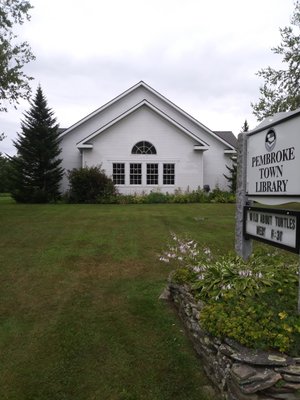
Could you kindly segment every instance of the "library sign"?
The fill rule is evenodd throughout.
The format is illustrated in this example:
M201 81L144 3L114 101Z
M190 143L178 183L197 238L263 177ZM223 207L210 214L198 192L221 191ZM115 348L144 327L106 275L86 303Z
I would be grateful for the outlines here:
M278 205L291 202L300 202L300 109L293 112L279 114L273 119L266 120L254 130L248 133L246 138L247 144L247 154L243 163L246 167L246 195L249 200L253 200L262 204L273 205ZM299 254L299 238L300 226L299 217L300 213L295 211L282 209L250 207L244 206L243 229L245 239L253 238Z
M300 212L289 210L285 210L265 208L252 207L244 206L244 235L246 239L252 238L284 249L295 253L299 253L299 248Z
M276 126L261 130L254 131L249 134L247 141L247 196L258 201L260 197L300 197L300 181L299 177L300 169L300 117L293 120L289 120Z

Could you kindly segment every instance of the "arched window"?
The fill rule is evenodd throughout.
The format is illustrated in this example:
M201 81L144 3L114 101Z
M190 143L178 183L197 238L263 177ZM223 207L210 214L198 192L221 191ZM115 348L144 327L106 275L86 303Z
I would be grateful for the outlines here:
M150 142L144 141L140 141L133 146L132 150L132 154L157 154L156 149Z

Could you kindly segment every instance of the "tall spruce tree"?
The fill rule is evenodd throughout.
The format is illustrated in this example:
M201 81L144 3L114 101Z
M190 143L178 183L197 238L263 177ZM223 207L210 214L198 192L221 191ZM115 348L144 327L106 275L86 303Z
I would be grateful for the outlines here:
M60 165L62 160L58 158L61 151L59 146L58 131L58 126L51 110L47 105L47 101L39 85L34 100L30 102L31 106L30 110L24 113L24 119L21 123L22 134L18 134L18 140L14 141L14 145L17 150L17 157L12 158L12 162L14 169L13 179L14 181L14 189L12 194L15 200L19 202L32 203L43 203L55 201L59 198L59 184L63 174L63 170Z
M237 178L237 162L236 157L231 157L232 164L231 165L231 166L226 165L226 167L228 170L230 174L228 175L223 174L224 176L228 181L228 185L231 192L234 193L236 192ZM249 128L249 126L247 121L246 119L241 129L241 132L248 132Z

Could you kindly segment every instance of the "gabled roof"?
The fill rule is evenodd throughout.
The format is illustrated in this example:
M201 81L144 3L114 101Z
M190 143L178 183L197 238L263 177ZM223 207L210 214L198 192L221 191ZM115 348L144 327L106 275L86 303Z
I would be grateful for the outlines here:
M116 118L100 128L76 144L78 148L84 148L88 147L91 148L91 143L89 143L92 139L104 131L139 109L144 106L148 107L150 109L173 125L180 130L192 138L197 142L198 148L200 144L202 150L208 150L208 144L201 140L193 133L180 124L158 108L145 99Z
M63 132L60 136L60 138L66 135L79 126L103 111L138 88L142 87L154 94L159 98L172 107L178 112L201 128L215 138L224 144L229 147L229 150L235 150L235 147L225 139L211 130L180 108L158 92L144 82L141 81L99 108L74 124Z
M233 133L232 131L214 131L215 135L216 134L225 141L236 149L237 147L237 139Z

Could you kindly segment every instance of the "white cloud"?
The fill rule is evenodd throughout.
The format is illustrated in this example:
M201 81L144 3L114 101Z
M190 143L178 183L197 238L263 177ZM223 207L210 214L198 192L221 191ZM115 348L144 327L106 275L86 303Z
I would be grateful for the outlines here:
M246 117L252 128L256 124L249 104L258 100L260 82L255 72L268 65L279 65L280 58L274 56L270 49L280 42L279 27L290 25L290 19L293 9L293 0L213 0L209 2L204 0L147 0L84 0L31 0L34 7L31 21L26 23L18 30L21 37L31 44L37 60L26 67L26 71L34 77L33 90L39 82L62 127L67 127L141 80L147 83L210 128L232 130L237 134ZM19 110L2 115L2 130L10 137L0 144L0 150L13 152L10 138L15 138L23 111L28 108L28 103L22 101Z

